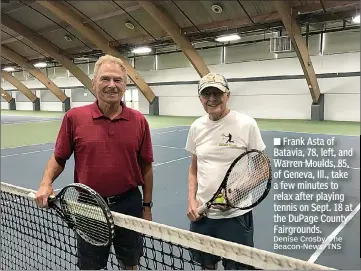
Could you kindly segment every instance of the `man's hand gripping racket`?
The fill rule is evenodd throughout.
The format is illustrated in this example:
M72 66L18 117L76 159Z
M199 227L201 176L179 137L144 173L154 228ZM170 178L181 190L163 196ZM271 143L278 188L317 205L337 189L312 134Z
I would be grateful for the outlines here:
M242 154L233 161L226 174L219 188L210 200L199 207L198 208L198 214L201 215L205 213L211 207L223 210L228 210L232 208L241 210L245 210L253 208L262 202L268 194L271 187L272 174L270 161L265 153L257 150L250 150Z
M114 236L114 221L110 209L104 200L97 192L85 185L77 183L73 183L64 187L56 196L50 196L48 199L48 206L54 209L57 213L77 235L90 244L97 246L107 246L111 243Z

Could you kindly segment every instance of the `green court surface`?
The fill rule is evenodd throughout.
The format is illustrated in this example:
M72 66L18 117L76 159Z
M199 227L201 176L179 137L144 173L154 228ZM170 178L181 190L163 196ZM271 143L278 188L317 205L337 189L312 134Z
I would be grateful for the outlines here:
M1 125L1 148L7 148L12 147L46 143L55 141L61 123L60 119L50 120L51 121L37 122L11 123ZM308 133L319 134L348 135L360 135L360 122L345 122L298 120L284 120L256 119L261 130L268 131L284 131ZM146 116L152 129L176 126L186 126L191 124L197 117L184 117L162 116ZM1 110L2 116L21 116L47 118L61 118L65 114L61 112L46 112L42 111L38 112L30 111L17 111Z

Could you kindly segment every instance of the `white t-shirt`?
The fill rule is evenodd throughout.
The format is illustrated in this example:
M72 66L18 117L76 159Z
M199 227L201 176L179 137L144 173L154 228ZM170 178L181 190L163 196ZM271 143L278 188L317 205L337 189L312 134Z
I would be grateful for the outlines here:
M185 149L197 156L197 180L198 186L196 195L196 199L204 203L210 200L219 187L231 163L242 153L251 149L255 149L263 151L266 147L261 137L260 131L255 120L247 115L231 110L225 117L217 121L210 120L208 115L199 118L192 123L189 131ZM232 210L222 211L211 208L207 213L207 217L216 219L223 218L228 218L241 215L249 211L230 209Z

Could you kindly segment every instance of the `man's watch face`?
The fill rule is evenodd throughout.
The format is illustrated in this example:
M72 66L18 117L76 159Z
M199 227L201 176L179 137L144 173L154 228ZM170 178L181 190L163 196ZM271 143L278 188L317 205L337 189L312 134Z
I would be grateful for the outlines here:
M143 207L148 207L152 208L153 204L152 202L148 203L143 203Z

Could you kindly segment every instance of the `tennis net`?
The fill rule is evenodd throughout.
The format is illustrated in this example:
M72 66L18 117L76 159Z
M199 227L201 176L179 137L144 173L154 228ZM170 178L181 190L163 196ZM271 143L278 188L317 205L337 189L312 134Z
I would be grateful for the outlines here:
M13 269L54 269L71 270L78 269L77 262L76 236L56 214L52 209L38 208L31 195L35 191L1 182L1 189L1 263L0 268L4 270ZM182 270L189 269L201 269L202 264L194 261L191 256L192 251L201 251L247 265L256 269L278 270L282 269L307 270L326 270L330 268L277 254L197 234L184 230L117 213L113 213L115 224L124 228L141 233L144 237L143 254L139 269L157 270L162 269ZM106 269L121 269L112 248L109 256Z

